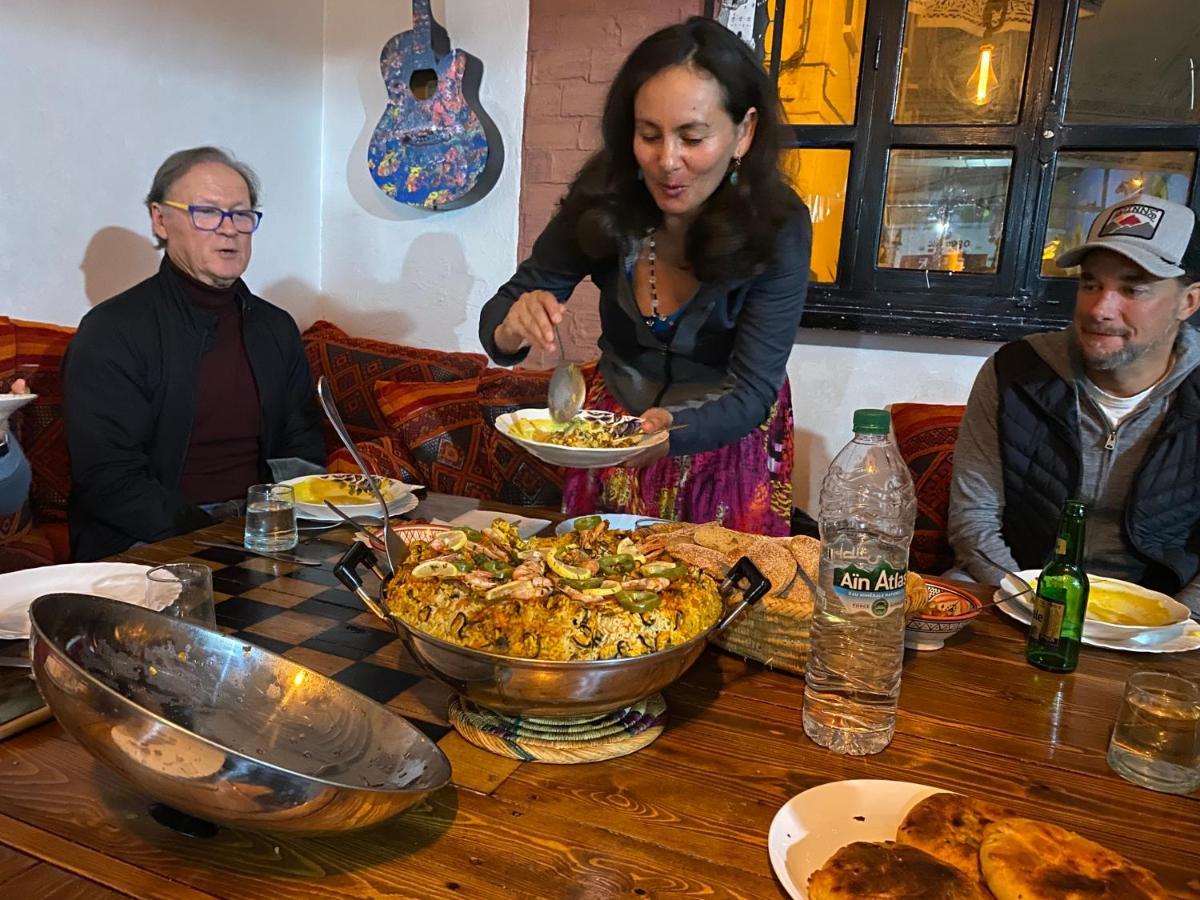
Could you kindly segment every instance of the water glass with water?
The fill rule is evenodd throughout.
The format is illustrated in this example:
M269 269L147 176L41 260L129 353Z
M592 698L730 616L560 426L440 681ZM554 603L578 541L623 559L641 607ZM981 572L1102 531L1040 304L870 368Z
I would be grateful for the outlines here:
M212 590L212 571L208 566L200 564L168 564L151 569L147 574L146 602L149 607L179 618L191 620L210 628L216 629L215 611Z
M245 522L244 545L247 549L263 552L278 552L292 549L297 545L298 537L295 509L295 495L292 486L280 484L262 484L251 486L248 491Z
M1187 794L1200 787L1200 681L1166 673L1139 672L1130 676L1126 684L1123 701L1111 738L1108 754L1109 766L1124 778L1140 786L1168 793Z

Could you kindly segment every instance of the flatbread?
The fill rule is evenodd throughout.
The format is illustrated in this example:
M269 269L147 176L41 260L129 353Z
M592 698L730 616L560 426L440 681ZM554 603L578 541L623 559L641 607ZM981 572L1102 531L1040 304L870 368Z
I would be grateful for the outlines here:
M761 539L757 536L735 531L715 524L711 523L698 526L693 535L693 542L700 545L717 551L734 561L749 552L750 548Z
M719 579L725 577L730 567L725 556L715 550L692 543L683 542L670 545L670 553L685 564L698 567Z
M1013 810L955 793L937 793L921 801L910 810L897 831L897 841L920 848L940 860L953 866L982 884L983 878L979 860L979 849L985 827L996 821L1017 816Z
M849 898L868 898L874 900L987 900L987 894L974 880L916 847L890 842L873 843L855 842L840 848L821 869L811 875L808 884L809 900L845 900Z
M788 547L793 557L797 563L814 584L818 583L821 551L821 545L819 540L808 536L798 535L789 539Z
M999 900L1138 900L1167 898L1168 894L1152 873L1103 846L1056 825L1023 818L1007 818L985 826L980 851L980 863L987 886Z
M782 596L796 579L796 562L784 543L767 538L761 538L754 541L744 553L771 583L771 595Z
M918 615L930 604L930 596L925 582L920 576L910 570L907 572L906 583L905 614L906 620Z

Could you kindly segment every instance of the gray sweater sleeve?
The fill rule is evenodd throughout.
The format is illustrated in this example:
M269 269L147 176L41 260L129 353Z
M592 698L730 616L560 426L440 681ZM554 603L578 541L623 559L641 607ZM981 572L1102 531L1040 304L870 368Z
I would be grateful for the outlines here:
M1004 506L1003 476L999 450L998 421L998 390L993 359L988 359L976 379L970 395L955 447L954 463L949 510L948 539L955 552L956 565L980 582L997 583L1002 574L973 551L980 548L996 561L1016 572L1020 568L1003 538L1001 525Z

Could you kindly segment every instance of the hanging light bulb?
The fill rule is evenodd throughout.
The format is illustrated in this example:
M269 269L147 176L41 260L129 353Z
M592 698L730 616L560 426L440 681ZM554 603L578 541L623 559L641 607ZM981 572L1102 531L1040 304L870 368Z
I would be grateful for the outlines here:
M971 101L974 105L981 106L986 105L991 100L998 81L993 63L994 55L994 46L990 44L983 44L980 49L980 55L976 66L970 77L968 84L971 91Z

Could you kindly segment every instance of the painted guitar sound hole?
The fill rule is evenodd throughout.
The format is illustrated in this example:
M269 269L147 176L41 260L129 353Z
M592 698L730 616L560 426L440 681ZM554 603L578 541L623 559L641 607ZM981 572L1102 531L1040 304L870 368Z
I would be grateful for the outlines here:
M411 76L409 86L414 97L419 100L428 100L436 93L438 82L437 73L432 69L427 68L414 71Z

